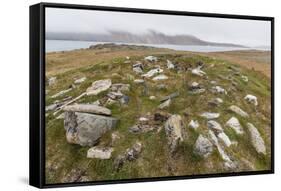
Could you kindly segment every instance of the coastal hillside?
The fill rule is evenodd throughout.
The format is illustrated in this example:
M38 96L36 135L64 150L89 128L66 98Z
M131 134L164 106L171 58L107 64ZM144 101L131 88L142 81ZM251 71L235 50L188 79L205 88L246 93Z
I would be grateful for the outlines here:
M238 53L230 52L216 54L200 53L124 45L102 44L79 50L48 53L46 59L46 184L59 183L155 177L234 172L267 170L271 169L271 90L270 75L262 72L262 67L270 67L270 59L267 52L263 53L264 57L257 60L254 56L257 52L244 52L246 59L235 57ZM257 69L243 65L247 62L260 67Z

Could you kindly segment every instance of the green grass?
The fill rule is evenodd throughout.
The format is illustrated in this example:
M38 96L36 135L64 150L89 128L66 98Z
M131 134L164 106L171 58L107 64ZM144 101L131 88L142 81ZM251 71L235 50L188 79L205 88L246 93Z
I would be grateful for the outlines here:
M112 111L112 115L120 120L116 128L102 137L99 144L105 146L109 146L111 142L111 133L116 130L121 136L114 146L113 159L106 160L90 159L86 158L88 147L83 147L67 143L62 119L58 120L50 112L46 120L46 183L59 183L73 169L79 168L85 171L87 176L92 180L105 180L182 175L214 173L227 172L222 166L223 161L215 150L208 159L203 159L193 154L193 146L199 134L207 134L207 121L199 116L203 111L218 112L222 115L217 121L223 125L232 116L236 116L243 126L246 133L242 136L237 136L234 131L229 128L224 127L226 133L232 141L237 141L239 145L226 148L226 152L236 159L245 158L253 163L257 170L270 169L270 115L270 95L271 91L269 79L254 71L246 69L225 61L204 56L179 54L164 54L157 55L160 61L156 64L161 66L170 80L155 82L148 79L148 96L142 95L143 86L133 83L133 78L141 78L134 74L130 64L124 64L125 57L114 58L110 61L71 70L57 75L57 83L47 88L49 92L46 98L46 105L52 104L56 100L60 100L68 96L76 97L82 93L96 80L111 78L113 83L127 83L131 85L130 92L123 92L131 98L128 106L121 106L117 103L108 107ZM156 112L160 98L175 92L179 91L180 95L172 100L172 104L165 110L172 114L180 114L184 121L187 138L181 144L174 157L170 157L164 129L157 133L156 131L140 134L130 134L128 128L135 124L139 117L147 114ZM127 148L131 147L137 140L143 143L143 151L137 160L125 163L119 172L113 169L113 161L116 156L125 152ZM246 127L246 122L251 122L257 127L265 141L268 153L265 157L259 156L250 144L249 137ZM197 61L203 61L205 65L203 70L208 74L208 79L192 75L188 72L177 73L176 71L166 69L166 59L179 63L195 67ZM84 76L88 79L71 91L54 100L51 95L68 88L73 82L75 78L79 78ZM187 90L188 85L195 81L200 82L207 90L204 94L192 95ZM250 118L246 120L228 111L227 108L234 103L250 114ZM228 95L215 95L209 91L212 86L208 81L215 80L219 85L228 91ZM244 101L245 94L252 94L258 97L259 105L255 110L253 105L249 104ZM91 103L105 96L107 92L103 92L97 96L86 96L77 101L81 103ZM225 101L221 106L214 108L210 107L207 102L216 96L221 98ZM229 66L236 67L242 75L248 75L249 83L244 82L240 76L232 75L233 71L229 70ZM238 85L237 91L230 91L231 81L226 79L220 79L219 74L226 77L230 75ZM192 118L199 121L200 125L199 129L195 131L186 126ZM167 86L167 90L159 90L155 87L161 83ZM143 60L143 57L131 57L132 63ZM146 63L146 70L153 68L154 64ZM186 118L183 114L187 109L190 115ZM156 100L149 100L150 95L156 96Z

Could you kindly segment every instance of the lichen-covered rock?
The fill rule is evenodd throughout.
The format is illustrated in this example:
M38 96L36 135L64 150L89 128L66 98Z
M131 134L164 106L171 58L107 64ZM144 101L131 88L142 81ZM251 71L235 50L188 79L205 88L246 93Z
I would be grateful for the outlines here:
M256 107L258 104L257 97L253 95L247 94L249 95L247 95L243 98L250 103L254 104Z
M229 138L224 132L220 132L218 135L218 137L225 145L226 146L228 147L231 146L232 143L231 142Z
M87 78L85 77L81 77L83 78L76 79L74 82L74 84L80 84L84 82Z
M154 56L148 56L144 58L144 60L152 62L157 62L158 58Z
M202 157L207 158L213 151L213 146L212 144L207 138L200 134L197 139L194 146L194 150L193 152L198 155Z
M108 109L104 107L93 104L74 104L72 105L66 106L62 109L65 111L83 112L87 113L98 114L107 115L111 115L111 110Z
M218 113L205 112L200 115L200 116L205 118L208 119L215 119L219 117L221 115Z
M169 107L171 103L171 99L169 99L165 101L158 106L159 109L163 109Z
M232 117L226 122L226 126L227 126L233 129L237 135L240 135L244 133L243 128L238 119L234 117Z
M209 120L207 123L208 128L209 128L217 132L223 132L223 129L219 123L213 120Z
M250 134L251 140L251 142L257 152L257 153L265 155L266 153L266 149L264 141L261 136L259 132L256 127L252 124L251 123L247 123L247 126Z
M219 86L215 86L211 88L211 92L214 93L223 94L227 94L227 91L221 87Z
M248 113L247 113L237 106L235 105L233 105L229 107L229 110L241 116L246 118L249 117Z
M156 74L162 73L164 71L160 68L154 68L156 69L152 69L145 74L142 75L142 77L146 77L149 78L155 75Z
M165 129L166 134L168 141L168 145L171 153L173 153L177 148L180 141L181 143L184 139L184 128L182 119L180 115L173 115L169 117L169 118L166 122L164 127Z
M106 79L104 80L100 80L93 82L91 86L86 90L86 94L89 95L97 95L102 92L107 90L111 87L112 83L110 79Z
M87 158L91 158L104 159L110 159L111 157L111 153L112 153L114 149L113 148L99 147L94 147L90 148L87 152Z
M153 80L154 81L164 80L168 79L168 76L164 75L165 74L161 74L159 75L154 77Z
M199 126L199 122L196 120L191 120L189 124L188 125L189 127L193 129L197 129Z
M115 118L97 115L85 113L69 111L66 111L65 113L64 126L65 130L66 128L66 133L67 141L71 143L78 144L82 146L92 146L96 144L103 134L112 129L116 127L117 123L118 120Z

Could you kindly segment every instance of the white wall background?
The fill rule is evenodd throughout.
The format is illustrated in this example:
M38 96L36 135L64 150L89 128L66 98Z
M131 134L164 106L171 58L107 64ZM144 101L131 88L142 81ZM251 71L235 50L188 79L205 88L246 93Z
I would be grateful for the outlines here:
M29 9L29 5L41 2L36 0L7 0L1 1L0 12L0 76L0 183L0 190L36 190L35 188L28 186L28 105L28 96L29 87L28 83L29 69ZM114 191L119 190L130 191L159 190L163 191L180 190L224 190L231 191L244 190L263 191L273 189L280 189L281 172L280 159L281 132L280 129L281 120L280 111L281 101L278 99L281 95L281 91L277 83L281 81L281 64L279 67L279 63L281 24L281 15L279 1L275 0L258 0L252 1L248 0L213 0L209 1L205 0L174 0L170 1L158 0L98 0L94 1L88 0L76 0L70 1L64 0L48 1L49 2L55 2L96 5L159 9L219 13L270 16L274 16L276 20L275 41L276 47L275 73L277 74L275 80L276 85L275 102L276 111L275 115L276 121L275 120L276 155L275 159L276 163L276 173L273 175L263 175L236 177L187 180L145 183L124 184L80 187L68 188L63 190L105 190Z

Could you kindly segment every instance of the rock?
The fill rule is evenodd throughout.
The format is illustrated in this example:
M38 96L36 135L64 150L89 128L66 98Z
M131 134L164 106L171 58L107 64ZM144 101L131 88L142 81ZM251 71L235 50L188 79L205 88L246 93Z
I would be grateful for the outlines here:
M104 105L106 106L110 106L116 103L117 103L117 101L110 98L108 98L105 103Z
M124 57L128 60L131 58L128 56Z
M219 86L215 86L211 88L211 92L214 93L224 94L227 95L227 91L221 87Z
M240 135L244 133L243 128L240 123L238 119L234 117L232 117L226 122L226 126L227 126L233 129L237 135Z
M165 101L158 106L159 109L163 109L170 106L171 102L171 99L169 99Z
M59 105L55 103L50 105L49 105L45 107L45 110L46 112L56 110L59 106Z
M201 70L201 66L199 66L196 68L191 70L191 73L195 75L203 77L202 76L206 75L206 73Z
M183 121L180 115L173 115L169 117L164 126L166 134L168 141L168 145L171 153L175 152L179 144L180 141L181 143L184 139L184 128Z
M200 83L194 82L188 87L190 88L188 88L191 93L194 94L199 94L205 92L205 89L201 86L198 84Z
M261 136L259 132L256 127L252 124L251 123L247 123L247 126L250 134L251 140L251 142L253 146L257 152L257 153L261 154L266 155L266 149L264 141Z
M119 99L123 97L123 94L120 92L110 92L107 94L107 98L108 97L111 99L115 100Z
M163 72L163 70L159 68L154 68L156 69L152 69L145 74L142 75L142 77L146 77L149 78L155 75L155 74L159 74Z
M131 161L136 160L139 156L142 150L142 144L140 142L136 142L132 147L132 148L127 149L125 153L122 155L118 155L116 159L114 161L114 167L116 171L117 169L117 171L123 166L126 161Z
M135 78L134 83L139 84L143 84L145 81L142 79L136 79Z
M111 86L111 90L115 92L119 92L128 91L130 90L130 84L116 83L117 84L112 84Z
M156 86L156 89L159 90L166 90L167 88L168 87L164 84L160 84Z
M130 97L126 95L125 95L120 99L120 103L124 105L127 105L129 103L130 99Z
M160 98L160 102L163 102L167 100L172 99L179 96L179 92L176 92L171 94L167 96L166 96L161 99Z
M189 127L193 129L197 129L199 126L199 124L197 120L191 120L189 124L188 125Z
M235 105L233 105L229 107L229 110L241 116L246 118L249 117L248 113L247 113L237 106Z
M93 82L91 86L86 90L86 94L89 95L97 95L102 92L108 90L111 86L112 84L110 79L106 79L104 80L100 80Z
M232 143L231 142L229 138L224 132L220 132L218 135L218 137L227 147L231 146Z
M219 123L213 120L209 120L207 123L207 127L217 132L223 132L223 129Z
M194 150L193 152L198 155L202 157L207 158L213 151L213 146L211 142L206 138L202 135L200 134L197 139L195 143Z
M133 71L138 74L144 73L143 72L143 71L141 67L133 67Z
M229 157L225 152L219 143L217 138L215 134L214 134L212 130L209 130L208 132L211 139L211 140L215 146L216 146L221 157L224 161L224 166L228 169L232 169L232 170L236 168L236 165L235 164Z
M175 65L169 60L167 60L167 68L170 69L174 69L175 67Z
M149 99L151 100L155 100L157 98L154 96L150 96Z
M48 85L50 86L55 84L57 80L57 78L55 77L50 77L48 80Z
M119 133L117 132L113 132L111 135L111 145L115 145L115 144L121 137Z
M158 58L154 56L148 56L144 58L144 60L152 62L157 62Z
M84 82L87 78L85 77L83 77L74 81L74 84L80 84Z
M148 118L144 117L140 117L139 120L140 122L145 124L150 120Z
M95 105L100 106L101 104L99 100L97 100L91 104Z
M50 97L52 98L56 98L65 94L71 91L72 89L73 88L68 88L70 89L63 90L52 96Z
M213 80L209 82L214 85L218 83L217 82Z
M91 158L104 159L110 159L111 157L111 153L112 153L114 149L113 148L97 147L93 147L89 149L87 153L87 158Z
M156 112L154 115L154 120L156 121L165 122L171 115L165 112L159 111L160 112Z
M220 98L217 98L213 99L207 103L211 106L212 106L216 107L220 105L222 102L223 104L223 100Z
M248 77L243 75L241 77L243 81L248 82Z
M250 103L254 104L256 107L258 104L257 97L253 95L247 94L249 95L247 95L243 98Z
M108 109L104 107L95 105L93 104L72 104L74 105L69 105L64 107L63 110L65 111L82 112L95 114L110 115L111 115L111 111Z
M155 77L154 76L153 81L165 80L168 79L168 76L164 75L159 75Z
M218 113L205 112L200 115L200 116L205 118L208 119L215 119L219 117L221 115Z
M71 143L78 144L82 146L91 146L95 145L103 134L108 131L116 127L118 120L115 118L97 115L85 113L75 112L71 111L67 111L66 113L65 111L64 127L66 130L67 141Z

